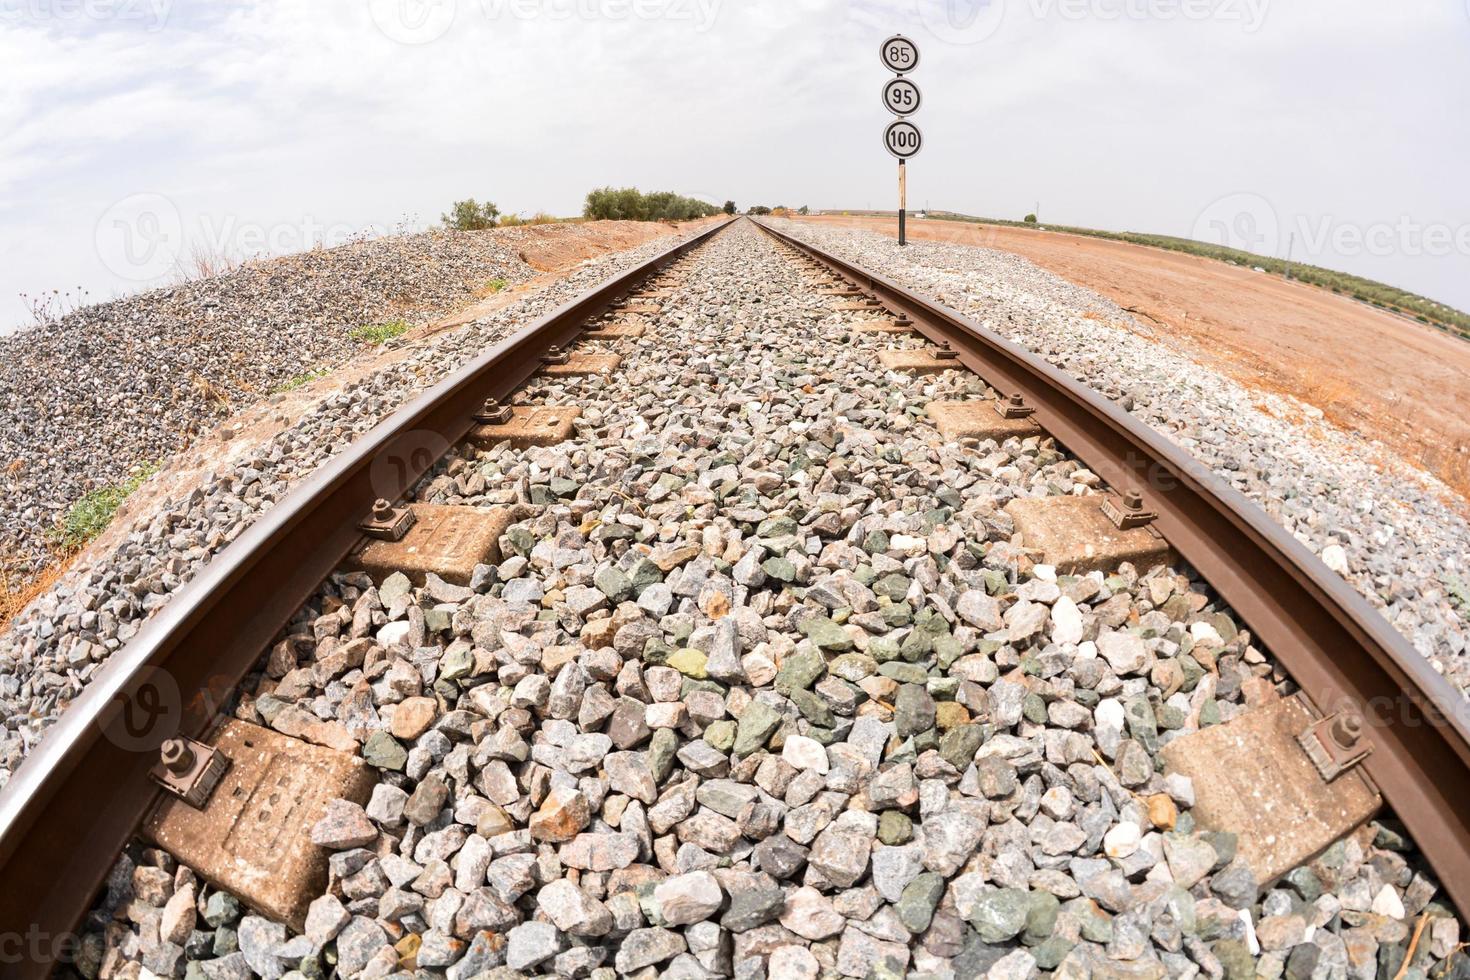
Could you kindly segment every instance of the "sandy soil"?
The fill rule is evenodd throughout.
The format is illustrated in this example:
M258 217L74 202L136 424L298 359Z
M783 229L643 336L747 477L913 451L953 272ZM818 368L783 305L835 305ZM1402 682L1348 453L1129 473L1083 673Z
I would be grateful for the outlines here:
M938 220L910 220L910 238L987 246L1015 253L1068 280L1096 291L1155 327L1158 338L1254 389L1289 394L1320 410L1330 422L1377 439L1407 462L1424 468L1470 497L1470 342L1452 338L1435 329L1317 288L1183 253L1075 235ZM895 219L815 215L805 220L896 234Z

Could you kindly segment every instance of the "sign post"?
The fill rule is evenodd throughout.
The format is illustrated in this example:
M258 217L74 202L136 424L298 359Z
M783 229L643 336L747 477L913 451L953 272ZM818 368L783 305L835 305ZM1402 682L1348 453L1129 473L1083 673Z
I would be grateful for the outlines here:
M898 159L898 187L899 191L898 236L900 246L906 246L906 160L918 152L922 145L922 134L916 125L906 118L920 107L922 98L919 87L905 75L919 64L919 51L913 41L902 35L894 35L884 41L880 49L880 55L883 65L898 76L885 83L881 94L885 108L899 118L885 129L884 142L886 149Z

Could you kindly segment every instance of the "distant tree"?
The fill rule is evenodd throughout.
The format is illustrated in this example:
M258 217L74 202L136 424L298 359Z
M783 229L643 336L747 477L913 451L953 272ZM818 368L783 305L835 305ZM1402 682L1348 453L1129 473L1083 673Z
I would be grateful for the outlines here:
M482 205L472 198L453 203L449 212L440 217L446 228L463 231L481 230L495 227L500 212L493 202L485 201Z
M722 209L725 214L730 215L734 215L737 210L736 203L732 200L727 200L724 204Z
M1037 215L1033 213L1028 213L1024 219L1024 223L1029 224L1037 224L1038 220Z
M759 205L753 205L747 209L747 213L751 215L769 215L772 210L770 207Z
M810 210L808 206L804 205L799 208L798 213L801 215L805 216L810 214Z
M584 204L584 217L600 220L674 221L712 216L720 211L706 202L665 191L644 194L635 188L614 188L609 186L589 191Z

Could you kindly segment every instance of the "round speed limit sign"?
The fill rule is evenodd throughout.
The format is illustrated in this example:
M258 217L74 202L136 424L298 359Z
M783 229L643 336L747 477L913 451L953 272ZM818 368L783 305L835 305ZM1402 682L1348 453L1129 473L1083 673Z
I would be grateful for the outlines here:
M919 62L919 51L913 41L901 35L896 35L884 41L880 50L883 63L889 70L901 74L914 70Z
M884 131L884 144L888 151L900 160L904 160L917 154L922 146L922 135L917 126L905 119L901 119L890 124Z
M895 115L904 116L915 113L921 105L921 92L914 82L906 78L899 77L890 80L883 85L882 98L885 108Z

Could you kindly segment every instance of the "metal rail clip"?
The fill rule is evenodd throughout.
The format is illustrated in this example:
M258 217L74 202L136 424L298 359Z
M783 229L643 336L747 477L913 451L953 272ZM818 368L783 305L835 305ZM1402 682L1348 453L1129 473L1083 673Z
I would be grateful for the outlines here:
M416 519L412 509L406 506L395 508L387 499L379 498L374 504L370 517L359 524L359 530L371 537L389 541L400 541L415 523Z
M1354 712L1341 712L1323 718L1313 723L1297 737L1298 743L1313 763L1325 782L1331 782L1341 774L1359 763L1371 753L1373 745L1363 737L1363 719Z
M1100 507L1103 513L1120 531L1149 526L1157 518L1157 513L1144 508L1142 494L1136 490L1130 490L1124 494L1120 503L1111 496L1105 499Z
M555 364L559 365L569 363L569 354L558 346L552 346L542 355L541 360L544 364Z
M512 417L512 410L510 406L500 404L497 399L488 398L473 416L474 421L481 424L492 425L503 425L509 423Z
M1028 417L1034 414L1035 409L1024 404L1023 394L1016 393L1003 400L997 400L994 404L995 411L1004 419L1019 419Z
M952 347L948 341L944 341L941 347L936 351L934 356L938 359L944 360L957 359L960 353Z
M151 775L163 788L195 809L202 809L216 786L230 765L230 760L218 749L185 737L175 737L164 742L160 750L160 763L151 770Z

